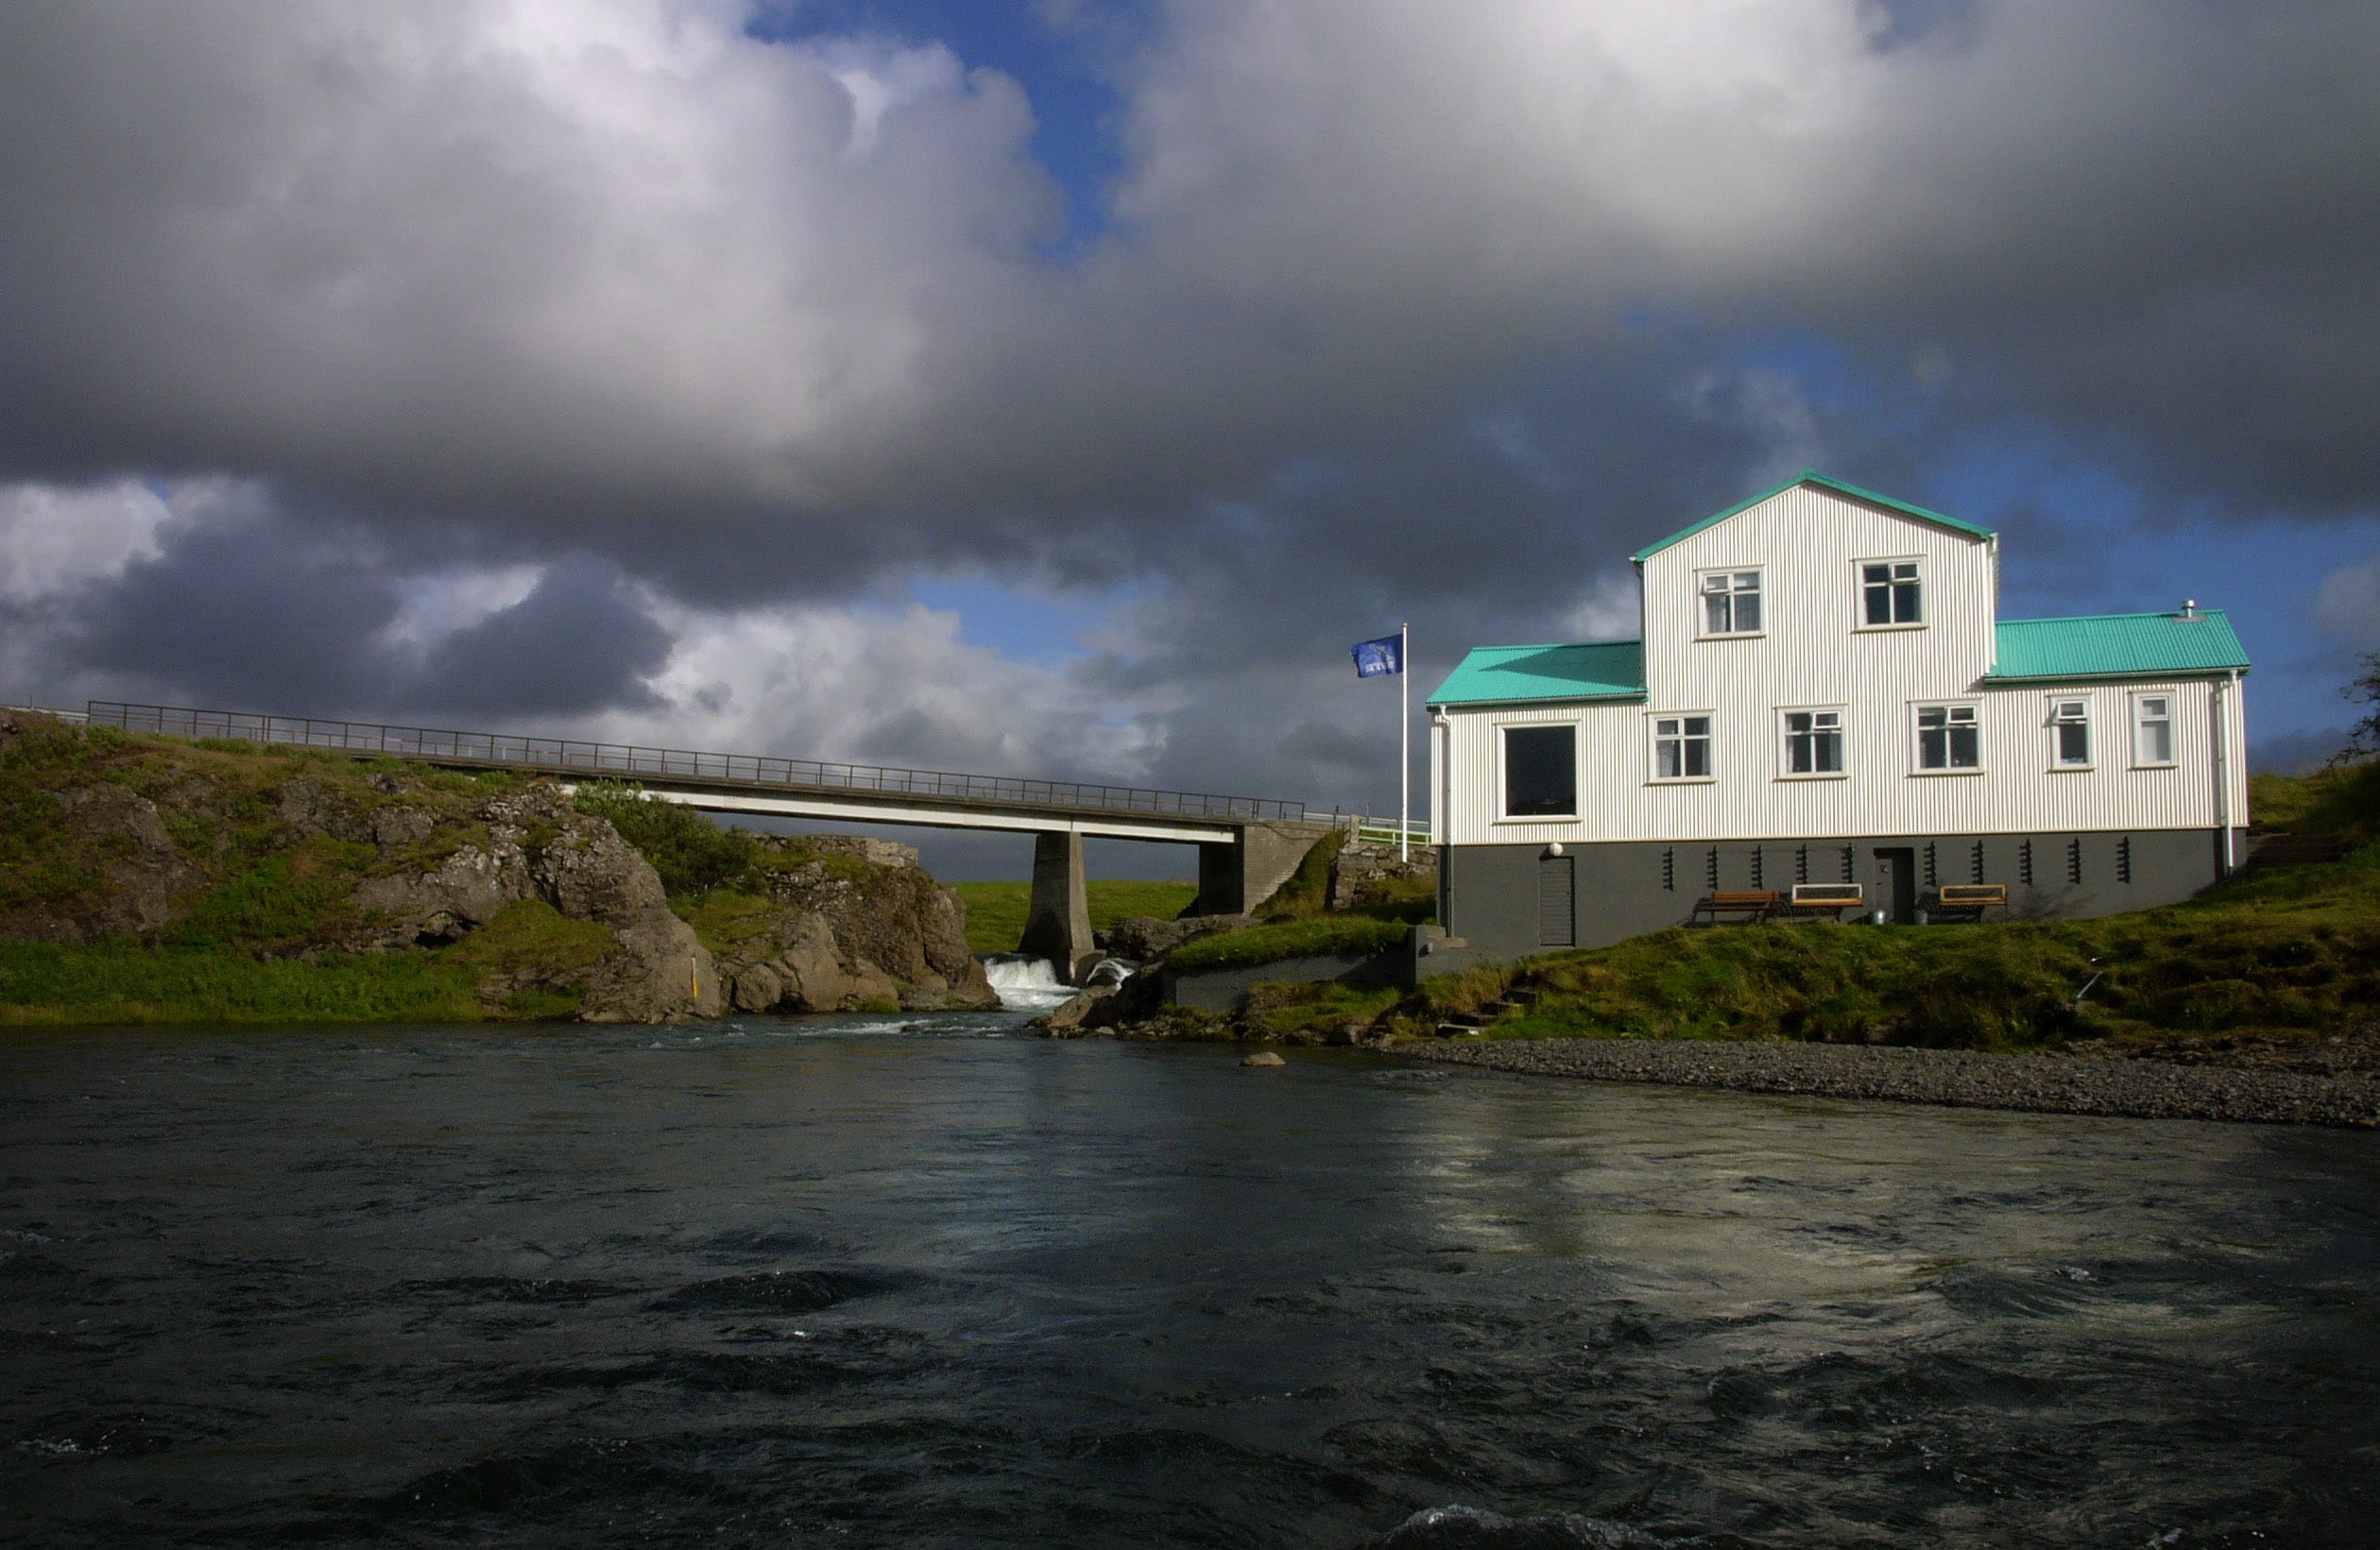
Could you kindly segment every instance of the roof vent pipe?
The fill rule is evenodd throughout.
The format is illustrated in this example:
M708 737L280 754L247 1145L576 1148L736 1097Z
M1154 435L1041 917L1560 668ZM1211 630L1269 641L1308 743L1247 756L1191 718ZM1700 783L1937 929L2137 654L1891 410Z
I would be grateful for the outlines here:
M2184 599L2179 616L2182 620L2195 622L2198 618L2196 599Z

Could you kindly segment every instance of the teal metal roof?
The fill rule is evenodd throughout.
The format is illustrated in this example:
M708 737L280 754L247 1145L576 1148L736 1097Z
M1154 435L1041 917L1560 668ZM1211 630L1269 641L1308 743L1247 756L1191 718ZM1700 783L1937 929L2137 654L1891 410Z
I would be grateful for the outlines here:
M2203 610L2191 620L2171 612L2000 622L1996 626L1996 663L1987 677L1996 681L2183 674L2248 669L2250 663L2243 647L2222 610Z
M1641 698L1645 692L1641 641L1618 641L1473 649L1428 700L1432 705L1594 699Z
M1639 564L1659 552L1786 491L1804 485L1813 485L1955 532L1986 540L1994 537L1994 531L1839 481L1806 468L1796 477L1773 488L1686 527L1636 552L1631 558Z

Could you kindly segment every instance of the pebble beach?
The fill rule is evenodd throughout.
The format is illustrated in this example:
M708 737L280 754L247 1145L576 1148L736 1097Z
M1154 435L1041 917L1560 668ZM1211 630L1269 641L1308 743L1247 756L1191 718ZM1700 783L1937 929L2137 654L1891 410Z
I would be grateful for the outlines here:
M1787 1043L1579 1039L1520 1039L1404 1043L1395 1052L1420 1060L1578 1080L1723 1088L1738 1091L2066 1114L2380 1129L2380 1023L2369 1022L2339 1034L2303 1043L2214 1050L2200 1048L2128 1056L2109 1052L2002 1054L1909 1048Z

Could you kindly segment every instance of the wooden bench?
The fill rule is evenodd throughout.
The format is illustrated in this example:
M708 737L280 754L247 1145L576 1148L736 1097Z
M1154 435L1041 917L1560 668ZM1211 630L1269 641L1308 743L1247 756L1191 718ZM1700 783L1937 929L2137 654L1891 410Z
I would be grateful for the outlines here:
M1811 918L1823 916L1840 921L1844 911L1861 911L1865 905L1863 884L1848 883L1795 883L1783 911L1785 918Z
M1783 895L1772 890L1748 890L1744 891L1715 891L1703 896L1695 905L1688 924L1717 925L1722 916L1751 923L1767 919L1779 906Z
M2007 887L2003 884L1970 884L1966 885L1943 885L1929 895L1926 906L1929 919L1941 920L1978 921L1986 908L2005 908L2007 904Z

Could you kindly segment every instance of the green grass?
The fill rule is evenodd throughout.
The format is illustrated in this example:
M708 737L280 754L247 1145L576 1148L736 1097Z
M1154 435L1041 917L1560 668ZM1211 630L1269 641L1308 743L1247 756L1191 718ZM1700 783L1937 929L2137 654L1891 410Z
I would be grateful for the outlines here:
M470 1021L488 1015L473 995L474 975L445 954L403 953L379 956L266 961L207 949L146 947L119 942L83 945L0 942L0 1025L429 1021Z
M179 945L152 948L121 940L80 945L0 942L0 1025L443 1021L567 1016L577 1011L574 978L596 962L613 943L611 930L596 923L568 920L541 900L515 904L454 946L432 951L365 955L325 954L310 960L266 959L210 946ZM488 974L534 977L539 981L513 995L492 1014L474 992Z
M2354 847L2380 840L2380 760L2369 760L2356 764L2332 768L2303 776L2258 775L2252 777L2250 809L2253 821L2259 827L2334 837Z
M1168 961L1173 968L1185 971L1238 968L1294 958L1384 951L1404 940L1410 928L1406 922L1357 914L1332 914L1295 919L1203 938L1178 948Z
M970 951L978 953L1016 951L1029 913L1031 885L1026 881L981 881L953 884L967 909L967 940ZM1196 884L1183 881L1090 880L1085 885L1092 929L1102 931L1121 920L1133 917L1175 918L1196 899Z
M2319 1035L2380 1002L2380 843L2339 862L2257 871L2178 907L2071 922L2004 922L1893 929L1819 923L1663 931L1598 949L1562 953L1428 980L1386 1017L1402 1031L1424 1032L1445 1013L1491 1008L1510 986L1536 991L1536 1003L1490 1026L1490 1036L1838 1040L2014 1050L2105 1037L2132 1047L2183 1040ZM2079 1006L2073 998L2095 973L2102 977Z
M1245 1021L1266 1036L1293 1043L1324 1043L1338 1030L1352 1024L1369 1025L1401 1002L1403 993L1392 986L1354 987L1335 982L1322 982L1257 986L1250 991L1242 1015Z
M695 898L673 901L676 911L693 927L703 947L715 954L752 948L770 936L777 908L769 898L723 887Z
M756 896L768 894L770 875L815 863L833 876L854 881L868 875L866 864L852 858L812 851L797 838L763 838L752 832L717 824L698 810L676 803L651 799L634 783L592 781L578 787L572 803L577 811L605 819L654 866L666 893L672 899L693 898L722 888Z

